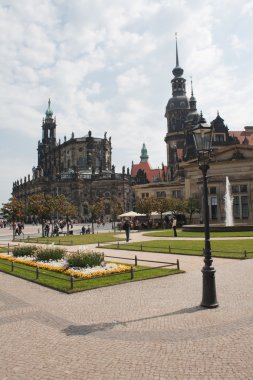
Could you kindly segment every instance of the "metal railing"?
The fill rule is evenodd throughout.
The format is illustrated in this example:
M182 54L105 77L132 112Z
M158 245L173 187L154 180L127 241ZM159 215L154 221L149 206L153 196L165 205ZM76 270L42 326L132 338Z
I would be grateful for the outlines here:
M125 243L119 243L119 240L116 245L116 249L121 250L131 250L149 252L154 252L155 248L155 252L168 254L169 253L171 254L184 255L186 251L188 255L192 255L196 256L194 252L201 252L200 256L201 255L204 255L204 248L200 249L194 248L195 249L187 248L183 248L174 247L170 245L167 247L155 246L151 246L143 244L137 244L131 243L126 245ZM215 257L215 253L222 254L218 257L226 258L228 254L234 254L241 255L241 258L248 258L249 254L253 254L253 251L244 250L240 251L238 251L212 250L212 253ZM100 247L100 243L98 241L97 245L98 249ZM108 248L108 247L104 245L103 248Z
M10 268L10 272L13 273L15 269L17 269L35 274L33 279L29 278L29 280L36 282L42 276L54 278L63 281L70 283L70 289L73 290L76 283L97 279L110 277L122 275L129 273L130 277L129 279L133 280L136 273L151 270L175 266L179 272L180 268L179 261L178 259L176 263L160 262L160 261L138 259L136 255L134 258L121 258L119 259L128 260L133 260L136 266L138 265L138 261L145 262L155 263L160 264L164 264L164 265L146 268L140 269L136 269L131 265L128 271L117 273L113 273L105 275L99 276L95 276L88 278L77 278L72 275L65 275L69 278L65 278L49 273L45 272L47 269L39 269L38 267L34 267L28 268L28 264L26 269L25 265L20 265L16 262L11 260L6 261L6 263L1 260L1 265L5 266ZM113 256L104 256L110 258L118 259L120 257ZM22 278L22 276L18 276Z

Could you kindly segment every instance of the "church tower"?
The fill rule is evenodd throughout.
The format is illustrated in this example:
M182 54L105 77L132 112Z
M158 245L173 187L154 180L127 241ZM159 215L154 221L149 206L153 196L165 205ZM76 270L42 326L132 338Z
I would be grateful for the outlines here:
M49 176L53 175L53 163L54 161L53 156L56 145L56 120L53 116L53 112L51 108L51 101L49 98L48 103L48 107L45 113L45 118L43 118L42 127L42 141L38 141L38 168L43 171L44 175Z
M176 36L176 65L172 72L175 77L171 80L172 88L172 96L169 100L167 104L166 109L165 116L167 120L167 133L165 139L167 146L168 179L173 180L176 174L178 165L178 160L182 158L184 145L185 135L185 122L188 114L190 110L190 106L189 101L186 95L186 89L185 84L186 80L182 76L184 71L179 64L178 51L177 40Z

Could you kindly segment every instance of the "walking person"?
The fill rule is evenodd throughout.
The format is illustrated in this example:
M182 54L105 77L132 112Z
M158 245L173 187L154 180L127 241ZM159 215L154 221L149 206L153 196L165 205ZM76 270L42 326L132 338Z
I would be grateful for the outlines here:
M123 225L123 229L125 230L126 238L126 242L130 241L129 240L130 232L130 223L128 219L126 219Z
M172 226L174 233L174 237L177 237L177 221L176 217L174 217L172 222Z

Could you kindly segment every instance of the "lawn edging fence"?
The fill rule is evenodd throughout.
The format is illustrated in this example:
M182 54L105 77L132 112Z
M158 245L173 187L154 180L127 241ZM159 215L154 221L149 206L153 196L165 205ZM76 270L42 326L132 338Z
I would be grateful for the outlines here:
M70 278L65 278L58 276L55 274L47 273L50 271L45 269L41 269L37 267L28 268L28 264L27 263L27 268L24 267L25 263L22 265L13 260L6 260L6 264L4 259L1 259L1 265L3 265L10 268L10 273L0 269L3 273L12 274L25 279L23 276L19 276L13 272L17 269L35 274L35 279L27 278L27 280L37 283L41 284L38 280L43 276L49 277L57 279L61 281L68 282L70 287L70 290L74 290L75 283L96 279L110 277L119 275L123 275L129 273L130 277L129 280L134 280L134 274L138 272L142 272L150 270L166 268L171 267L176 267L177 270L180 271L180 267L179 260L174 263L165 262L150 260L138 259L136 255L134 258L127 257L105 256L104 257L116 259L121 259L131 261L132 259L135 263L134 265L137 266L139 261L159 264L163 264L165 265L153 266L142 269L134 269L133 265L131 265L129 271L126 271L118 273L113 273L105 275L100 276L96 276L88 278L78 278L73 275L65 275Z
M115 245L117 247L113 249L124 250L132 250L130 249L126 249L126 247L133 248L133 251L149 252L153 252L169 254L184 255L184 253L183 252L175 251L178 250L187 252L188 251L189 253L185 253L188 255L197 256L190 252L193 252L193 249L187 248L179 248L173 247L169 244L167 249L166 251L166 247L150 246L143 244L144 243L139 244L129 243L131 244L121 243L120 245L119 240ZM223 258L230 258L232 257L227 257L226 254L236 254L241 255L240 259L247 259L249 254L253 254L253 251L241 250L243 251L227 251L213 250L212 248L212 253L215 258L215 253L217 253L222 254L218 257ZM196 252L202 252L199 256L203 255L204 257L205 253L205 249L204 248L200 249L194 249L194 250ZM108 249L112 248L105 245L103 245L102 248ZM101 248L99 241L97 244L97 248ZM156 251L152 251L152 249L157 249Z

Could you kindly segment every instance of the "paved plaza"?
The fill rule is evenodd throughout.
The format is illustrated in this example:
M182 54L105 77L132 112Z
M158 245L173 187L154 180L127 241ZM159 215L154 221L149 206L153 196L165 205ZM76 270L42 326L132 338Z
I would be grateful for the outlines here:
M217 295L220 306L216 309L206 309L199 307L202 290L202 258L197 258L188 265L183 256L180 266L188 272L179 275L109 287L68 295L4 274L0 272L0 346L1 380L78 379L116 379L153 379L253 379L253 260L235 261L231 260L215 259Z

